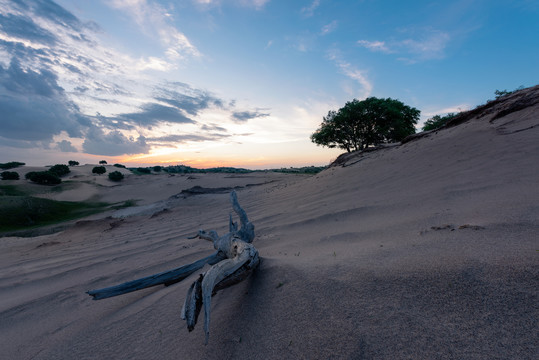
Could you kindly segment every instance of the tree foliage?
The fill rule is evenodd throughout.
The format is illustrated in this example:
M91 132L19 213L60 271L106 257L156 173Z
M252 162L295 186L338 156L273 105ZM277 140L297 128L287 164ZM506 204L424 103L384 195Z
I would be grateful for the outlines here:
M94 173L100 175L106 173L106 168L103 166L97 166L92 169L92 173Z
M106 165L107 163L107 161L105 160L101 160L100 162L99 160L99 164Z
M111 181L115 181L119 182L119 181L123 180L124 176L121 172L117 171L113 171L108 174L108 176Z
M446 116L436 115L428 119L424 124L422 128L423 131L427 131L437 129L444 125L457 114L454 113L448 113Z
M4 180L19 180L19 175L17 172L5 171L0 174L3 181Z
M11 162L5 163L0 163L0 169L1 169L5 170L14 168L25 165L26 164L22 162L12 161Z
M70 170L68 166L63 164L57 164L53 166L48 170L48 171L55 174L60 177L69 173L70 171Z
M420 114L419 110L408 106L398 100L389 98L381 99L374 97L370 97L362 101L355 99L347 103L339 111L330 110L320 126L311 136L311 141L319 145L331 148L338 147L349 151L365 149L369 146L392 142L397 142L414 133L417 122Z
M79 165L79 162L78 161L70 160L68 162L69 166L75 166Z
M59 184L62 182L58 175L55 173L48 171L40 171L38 172L30 172L25 175L25 178L28 179L33 182L43 185L54 185Z

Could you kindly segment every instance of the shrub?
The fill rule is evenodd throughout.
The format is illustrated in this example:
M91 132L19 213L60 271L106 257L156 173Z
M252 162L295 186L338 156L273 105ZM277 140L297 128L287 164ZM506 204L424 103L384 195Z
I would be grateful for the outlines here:
M1 176L2 180L19 180L19 174L16 172L5 171L1 173Z
M100 175L106 173L106 168L102 166L97 166L92 169L92 173L94 173Z
M110 173L109 172L108 176L111 181L118 181L116 182L123 180L124 176L121 172L117 171L114 171Z
M69 167L66 165L60 164L56 164L49 169L49 172L53 173L60 177L69 173L70 171Z
M162 167L160 166L154 166L153 169L154 172L160 172L162 169Z
M107 161L103 160L99 161L99 164L107 164Z
M9 169L14 168L25 165L25 163L13 161L12 162L4 163L0 163L0 169L4 169L5 170Z
M436 115L429 119L425 122L422 128L423 131L433 130L439 128L444 125L451 119L457 115L454 113L450 113L444 116Z
M61 180L56 174L49 171L42 171L38 172L31 172L27 173L25 177L31 181L39 184L46 185L51 185L60 184Z
M146 168L141 167L137 168L137 171L144 174L149 174L151 173L151 169L147 168Z
M112 165L119 168L126 168L126 166L121 164L117 164L119 163Z
M69 166L75 166L79 165L79 162L77 161L69 160L68 162Z

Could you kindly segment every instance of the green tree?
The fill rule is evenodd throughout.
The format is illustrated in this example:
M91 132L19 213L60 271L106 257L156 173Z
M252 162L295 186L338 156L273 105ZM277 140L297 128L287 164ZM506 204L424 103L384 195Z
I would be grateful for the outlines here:
M354 99L337 111L329 111L320 126L311 136L311 141L319 145L333 148L337 147L351 151L364 149L369 146L384 143L401 141L408 136L415 133L415 125L419 119L420 111L406 105L398 100L389 98L385 99L371 97L361 101Z
M94 173L100 175L106 173L106 168L103 166L97 166L92 169L92 173Z
M69 166L75 166L79 165L79 162L77 161L69 160L68 162Z
M162 167L160 166L154 166L153 169L154 172L160 172L162 169Z
M98 163L103 165L108 163L106 162L108 161L103 160L99 161L100 162Z
M454 113L450 113L444 116L436 115L428 119L424 124L422 128L423 131L427 131L437 129L444 125L457 114Z

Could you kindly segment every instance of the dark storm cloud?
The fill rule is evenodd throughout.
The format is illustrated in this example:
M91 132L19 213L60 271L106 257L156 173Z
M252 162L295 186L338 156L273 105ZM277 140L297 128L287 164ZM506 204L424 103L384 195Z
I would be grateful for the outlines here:
M74 15L62 7L51 0L35 0L31 1L19 0L11 0L11 6L20 12L26 14L30 13L37 14L41 17L65 28L70 28L79 32L86 27L91 27L95 28L96 24L92 23L84 24Z
M233 112L232 115L232 119L237 122L246 122L249 120L257 118L270 116L270 114L269 113L265 113L259 112L258 110L256 111L247 111Z
M131 154L148 153L150 148L144 136L139 136L138 138L128 137L116 130L105 134L100 128L91 128L86 135L83 145L83 151L90 154L98 155L119 156L117 155Z
M156 94L155 99L161 101L185 111L187 114L195 116L202 110L204 110L210 107L224 108L223 100L216 97L205 91L195 89L186 84L176 82L174 83L168 83L164 85L171 88L160 87L156 89Z
M33 20L27 17L10 14L5 15L0 13L0 30L5 33L17 38L30 40L30 41L48 45L53 45L56 41L56 37L50 32L36 25Z
M161 105L156 103L148 103L143 105L140 112L126 113L118 115L116 119L129 123L134 123L140 126L150 127L161 122L178 123L195 123L195 121L187 117L178 109L174 107Z
M72 137L82 137L81 125L90 121L81 114L77 106L66 98L64 91L57 83L57 76L49 70L34 71L30 69L23 69L18 62L13 60L8 68L0 67L0 118L1 137L26 141L51 141L53 136L65 131Z
M56 144L58 148L61 152L78 152L78 150L73 146L71 142L66 140L62 140L62 141L56 143Z

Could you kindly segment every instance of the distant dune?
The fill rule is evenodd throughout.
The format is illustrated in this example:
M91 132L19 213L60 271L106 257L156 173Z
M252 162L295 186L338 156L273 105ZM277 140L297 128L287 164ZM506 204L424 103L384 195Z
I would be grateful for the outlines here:
M343 155L328 169L314 176L266 172L247 174L134 175L127 172L124 181L115 184L104 175L91 175L91 165L74 167L69 177L73 184L64 191L39 195L56 200L123 202L137 199L137 207L94 215L58 233L29 238L0 237L0 359L508 359L533 359L537 358L539 244L539 85L507 96L461 115L443 129L415 135L399 145ZM251 278L214 296L210 340L205 347L202 326L189 333L179 315L188 286L198 274L170 287L159 286L95 302L84 291L120 283L180 266L213 253L210 242L189 238L200 229L226 231L231 210L226 191L183 192L196 186L203 188L236 188L239 200L256 228L255 244L263 261Z

